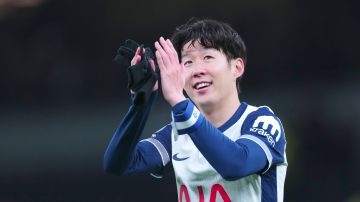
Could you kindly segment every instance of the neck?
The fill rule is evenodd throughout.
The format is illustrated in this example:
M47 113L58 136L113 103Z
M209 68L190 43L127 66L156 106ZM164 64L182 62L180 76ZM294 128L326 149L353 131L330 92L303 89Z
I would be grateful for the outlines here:
M225 122L229 120L239 107L240 105L240 101L237 96L236 99L224 100L215 104L210 104L206 106L203 106L199 107L201 112L203 113L206 118L211 124L217 128L224 124Z

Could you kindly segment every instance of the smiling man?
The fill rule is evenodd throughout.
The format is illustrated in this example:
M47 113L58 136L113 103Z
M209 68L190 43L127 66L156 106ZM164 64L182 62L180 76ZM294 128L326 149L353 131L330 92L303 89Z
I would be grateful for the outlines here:
M239 98L240 91L239 82L244 72L246 61L246 49L243 41L236 31L226 23L208 19L202 20L192 19L185 24L177 28L173 35L171 40L160 37L159 41L155 42L157 64L160 70L161 88L164 98L172 107L172 122L156 132L149 138L139 141L145 123L158 90L158 84L154 84L150 98L142 103L133 104L115 133L105 153L104 166L107 172L117 175L124 175L147 172L157 177L161 177L164 173L173 170L175 174L179 201L198 201L202 202L229 201L257 202L268 201L283 201L284 186L287 164L285 149L286 145L285 135L281 122L268 106L256 107L243 102ZM142 50L138 48L131 63L135 65L140 63ZM155 68L154 62L150 60L151 67Z

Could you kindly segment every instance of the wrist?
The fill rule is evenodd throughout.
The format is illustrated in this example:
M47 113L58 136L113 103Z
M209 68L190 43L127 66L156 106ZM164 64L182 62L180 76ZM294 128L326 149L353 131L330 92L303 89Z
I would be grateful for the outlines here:
M183 101L172 107L172 118L173 120L175 125L174 125L178 133L178 135L186 134L190 134L190 133L195 131L200 126L204 119L204 117L192 102L188 99L184 101Z
M168 100L168 102L171 106L172 107L173 107L177 104L185 100L186 100L185 96L181 95L182 96L178 96Z

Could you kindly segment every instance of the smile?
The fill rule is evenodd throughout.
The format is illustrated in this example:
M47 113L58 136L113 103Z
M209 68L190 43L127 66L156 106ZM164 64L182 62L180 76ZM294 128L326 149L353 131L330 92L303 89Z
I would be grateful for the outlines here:
M197 90L210 86L212 83L213 82L198 82L200 83L196 83L193 87Z

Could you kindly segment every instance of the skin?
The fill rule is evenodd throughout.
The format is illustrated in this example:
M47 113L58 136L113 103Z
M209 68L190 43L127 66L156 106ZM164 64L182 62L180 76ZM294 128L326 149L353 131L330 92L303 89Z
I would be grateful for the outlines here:
M223 52L212 48L205 48L196 41L192 46L190 42L184 45L181 52L182 56L181 64L178 59L178 55L170 40L161 37L155 44L156 51L155 53L160 71L161 86L164 98L172 106L186 99L183 93L183 89L190 98L204 115L208 121L216 127L220 126L226 122L233 115L240 105L240 101L238 97L236 86L236 79L244 73L244 64L242 58L237 58L229 60ZM134 58L132 64L138 63L141 59L140 50L137 50ZM211 85L201 89L196 89L195 86L200 83L207 83ZM153 90L158 90L158 84L156 83ZM153 60L150 64L154 69Z
M219 127L229 119L233 115L240 105L240 99L239 101L236 85L236 79L244 73L244 67L243 62L240 58L229 60L223 52L212 48L205 48L196 41L193 46L189 43L185 44L182 50L182 63L185 67L185 84L184 88L189 97L191 98L205 116L215 127ZM210 83L210 86L200 89L195 89L195 85L202 82L206 82Z

